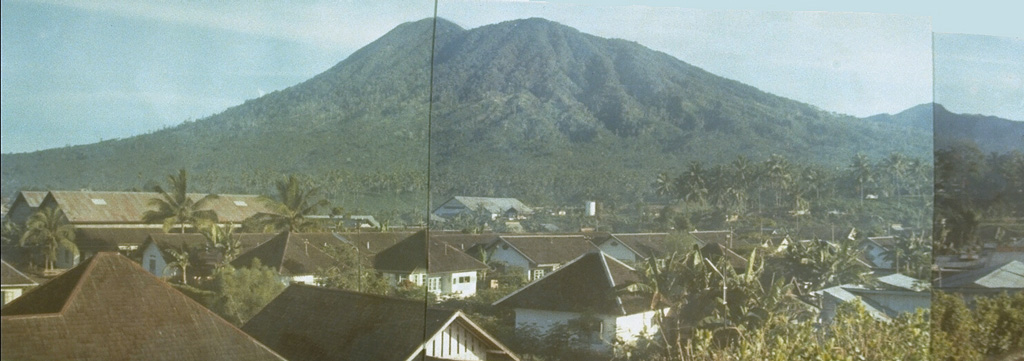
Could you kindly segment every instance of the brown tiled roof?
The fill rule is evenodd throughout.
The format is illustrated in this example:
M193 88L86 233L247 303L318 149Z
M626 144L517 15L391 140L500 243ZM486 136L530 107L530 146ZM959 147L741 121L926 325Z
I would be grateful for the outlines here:
M101 253L82 264L13 301L0 311L3 332L0 359L9 360L284 360L280 356L191 299L158 279L127 258L113 253Z
M444 242L462 251L467 252L475 248L484 247L491 244L498 238L499 234L490 233L478 234L443 232L430 231L428 235L431 239Z
M2 263L0 270L0 283L4 287L26 287L39 285L36 282L23 273L19 271L5 261L0 260Z
M371 361L407 360L414 356L427 338L438 332L458 312L428 308L425 301L393 298L303 285L291 285L242 327L244 331L292 361L318 360Z
M243 253L230 263L235 267L246 267L251 265L253 259L259 259L262 265L267 266L283 275L293 276L313 274L320 268L332 267L338 263L334 258L325 251L326 247L341 247L341 241L331 233L296 233L284 231L265 242Z
M414 232L347 232L345 233L337 233L337 235L358 248L361 255L372 256L382 251L395 245L402 240L412 235Z
M151 234L164 234L163 230L158 227L142 227L138 228L130 227L119 228L115 227L76 227L75 231L76 235L75 242L81 251L95 252L118 251L120 246L140 246Z
M397 244L377 254L374 259L374 268L381 271L394 271L410 273L416 270L423 270L429 273L439 273L487 269L486 265L476 259L444 242L432 238L428 241L426 231L419 231L401 241Z
M716 243L728 246L730 242L735 240L735 236L732 231L726 230L719 230L715 231L692 231L688 233L695 237L700 242L702 246L711 243Z
M613 240L617 240L631 249L642 257L646 258L653 257L661 257L669 253L669 248L666 244L667 233L634 233L630 234L613 234L607 239L601 242L603 243Z
M495 306L504 307L582 313L589 312L612 315L623 315L646 311L651 304L640 296L616 295L616 288L641 281L635 270L602 252L594 252L582 256L572 262L496 302Z
M499 240L509 244L537 265L552 264L562 264L570 261L586 253L597 251L597 247L582 235L572 235L516 236L502 235Z
M86 191L50 191L42 203L46 205L55 204L63 211L69 222L76 224L142 224L142 216L145 211L155 209L149 203L151 199L159 198L159 193L151 192L108 192ZM210 201L207 208L216 212L219 222L226 223L239 223L256 214L270 212L257 195L236 195L226 194ZM195 200L201 199L205 194L190 193L189 197Z

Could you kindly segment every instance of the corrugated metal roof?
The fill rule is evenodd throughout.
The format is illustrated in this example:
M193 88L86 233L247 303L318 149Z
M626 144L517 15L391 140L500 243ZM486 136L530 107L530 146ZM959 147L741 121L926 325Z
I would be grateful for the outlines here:
M947 288L1024 288L1024 263L1014 260L1005 263L957 274L941 280L942 287Z
M506 212L510 209L514 209L523 214L533 213L532 208L528 207L516 198L501 198L479 197L455 196L453 199L464 205L469 209L474 211L482 207L489 212L498 214Z
M18 198L22 198L29 207L34 208L38 208L48 192L44 191L20 191ZM16 197L15 202L18 201Z
M108 192L86 191L51 191L42 202L45 206L55 205L63 211L69 222L76 224L142 224L142 214L149 210L156 210L149 204L150 200L161 197L159 193L151 192ZM250 217L259 213L270 213L258 195L242 195L224 194L209 202L207 209L216 212L220 223L240 223ZM201 199L205 194L190 193L189 197L195 201Z
M901 274L896 273L881 277L876 280L881 284L900 289L915 291L921 291L927 288L927 284L923 281Z

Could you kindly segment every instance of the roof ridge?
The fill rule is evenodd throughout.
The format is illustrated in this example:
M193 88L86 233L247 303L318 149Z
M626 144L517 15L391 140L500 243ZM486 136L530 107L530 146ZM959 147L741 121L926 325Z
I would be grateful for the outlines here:
M349 290L312 285L300 283L293 283L288 286L288 288L296 287L298 289L305 288L317 292L318 292L355 295L359 297L372 298L394 301L400 301L406 303L426 304L425 300L421 301L419 300L400 297L367 293ZM429 309L441 311L450 311L452 310L426 305L426 309Z
M72 290L68 295L63 305L58 313L62 314L67 310L79 293L81 289L83 281L86 277L90 275L95 266L99 261L101 257L105 258L118 255L116 252L99 252L89 259L89 263L84 267L86 267L78 277Z

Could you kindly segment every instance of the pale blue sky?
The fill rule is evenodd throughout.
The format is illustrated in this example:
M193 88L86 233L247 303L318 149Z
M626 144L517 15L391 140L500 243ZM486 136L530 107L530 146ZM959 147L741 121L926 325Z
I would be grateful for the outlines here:
M940 33L935 35L934 44L935 89L934 94L935 101L953 112L972 114L995 115L1013 120L1024 121L1024 38L994 37L988 36Z
M361 2L350 1L242 2L4 0L0 5L2 29L0 71L1 152L21 152L129 136L212 115L248 99L301 82L331 66L399 24L432 16L432 1ZM553 1L543 4L512 1L444 1L438 14L469 28L504 19L542 16L599 36L625 38L669 54L723 76L826 109L860 116L897 111L931 100L930 31L967 32L1022 37L1016 11L993 10L989 0L936 6L896 4L871 0L841 6L809 1L778 1L767 4L745 1L632 1L648 7L602 8L566 5L580 1ZM861 14L775 13L670 9L675 5L711 9L866 11L906 14L871 16ZM623 5L623 1L589 1L601 5Z

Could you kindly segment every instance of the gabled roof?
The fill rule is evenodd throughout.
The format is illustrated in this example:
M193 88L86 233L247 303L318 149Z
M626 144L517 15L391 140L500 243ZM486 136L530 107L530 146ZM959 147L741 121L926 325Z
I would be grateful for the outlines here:
M261 264L287 276L309 275L315 273L318 268L327 268L335 265L339 262L332 258L325 250L327 246L340 247L340 240L331 233L296 233L284 231L265 242L239 255L230 265L237 267L249 267L254 259L259 259Z
M490 349L503 352L514 360L519 360L503 346L470 321L459 311L444 310L428 307L424 301L394 298L304 285L291 285L241 328L245 331L292 361L320 360L371 361L410 360L422 354L424 343L454 322L460 322L472 331Z
M397 244L377 254L374 259L374 268L380 271L392 271L409 273L420 270L430 273L443 273L487 269L486 265L476 259L444 242L432 238L428 239L426 231L419 231L401 241Z
M847 284L831 287L820 291L824 298L834 300L838 303L849 302L860 302L868 313L878 320L886 320L896 317L901 313L907 311L906 307L913 307L916 302L916 307L928 307L931 293L924 281L900 274L891 274L878 279L877 285L871 287L855 284Z
M624 315L648 311L651 302L638 296L616 295L616 288L640 281L640 277L634 269L602 252L592 252L582 256L538 280L497 301L493 305L501 307L582 313L589 312L612 315Z
M37 286L38 283L16 269L5 261L0 260L1 265L0 272L0 285L5 288L10 287L28 287Z
M697 239L701 246L713 243L721 244L729 246L731 242L737 241L736 237L732 231L728 230L696 231L687 232Z
M583 235L525 235L519 236L503 235L490 247L504 247L505 243L536 265L561 264L571 261L584 254L600 250Z
M346 232L344 233L336 233L336 235L353 246L357 247L360 254L366 256L372 256L384 250L393 246L402 240L412 235L414 232Z
M630 233L628 234L612 234L600 241L596 240L593 242L599 245L604 243L617 241L631 250L636 254L644 258L657 257L662 257L668 253L668 247L665 242L668 233Z
M943 288L1024 288L1024 264L1020 261L1014 260L1008 262L987 267L954 275L941 280L941 284Z
M196 248L205 246L208 240L204 235L197 233L161 233L150 233L145 242L139 247L138 252L142 252L151 243L155 243L163 252L169 249ZM275 236L273 233L240 233L231 235L241 243L241 250L244 252L253 248L267 241Z
M428 235L431 239L441 241L467 253L471 252L475 249L485 247L491 244L498 238L499 234L490 233L472 234L457 232L447 232L431 231ZM474 256L477 253L469 253Z
M24 202L28 207L33 208L38 208L41 203L45 197L47 193L46 191L19 191L15 199L11 203L12 206L20 201Z
M151 235L164 233L162 229L158 227L87 227L75 227L76 238L75 242L81 250L88 251L117 251L122 246L139 246Z
M701 255L706 258L713 260L716 258L724 258L733 269L741 272L747 268L748 260L744 257L740 255L723 245L715 243L710 243L700 248Z
M13 301L0 311L3 332L0 358L7 360L246 360L284 360L280 356L191 299L149 273L128 258L112 253L101 253Z
M149 203L151 199L159 198L161 194L154 192L115 192L93 191L50 191L40 205L56 204L62 210L70 223L75 224L142 224L142 216L145 211L154 209ZM239 223L256 214L269 212L258 195L238 195L224 194L211 201L206 209L216 212L219 222L228 223ZM202 198L205 194L190 193L189 197L196 201Z
M479 197L456 196L443 204L446 204L453 200L458 202L467 207L469 210L474 211L482 207L489 212L499 214L506 212L511 209L515 209L517 212L527 214L533 212L532 208L528 207L516 198L501 198Z

